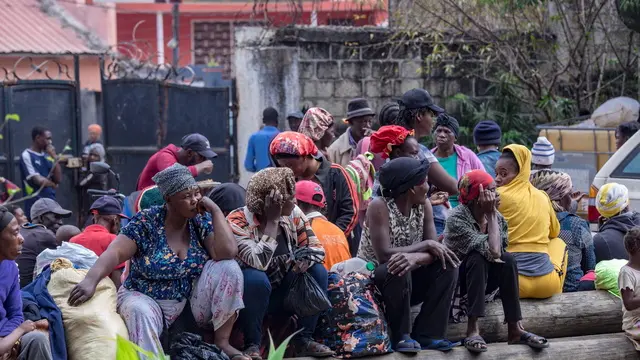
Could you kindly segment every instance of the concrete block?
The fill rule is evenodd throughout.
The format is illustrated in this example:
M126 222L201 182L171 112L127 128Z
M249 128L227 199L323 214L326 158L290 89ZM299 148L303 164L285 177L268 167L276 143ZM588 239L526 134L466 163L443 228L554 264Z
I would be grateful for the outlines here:
M363 79L368 77L370 73L370 63L366 61L343 61L341 64L341 72L342 78L349 79Z
M376 79L389 78L399 78L399 67L398 62L390 61L371 61L372 71L372 78Z
M322 60L330 60L330 47L328 43L304 43L300 48L300 58L304 60L309 60L313 59Z
M317 71L316 75L318 79L339 79L340 77L339 66L338 62L334 61L323 61L317 63Z
M362 81L359 81L344 79L340 81L336 81L335 86L334 96L337 98L341 98L350 99L362 96Z
M420 78L424 77L423 72L424 74L423 64L419 61L406 61L401 64L401 74L400 72L402 78Z
M310 80L302 82L303 92L303 98L329 98L333 96L334 88L334 83L331 81L321 81Z
M400 91L401 87L401 81L392 79L379 79L375 80L369 80L365 82L365 97L390 97L397 96L401 95Z
M439 95L444 94L445 90L445 80L441 79L437 79L432 78L425 80L425 85L424 87L430 94L435 95Z
M377 97L381 96L382 84L383 81L377 80L370 80L365 82L365 97L369 98L373 97Z
M420 47L414 44L400 44L396 45L394 44L391 48L391 58L401 60L420 59L421 51Z
M356 60L360 59L361 52L359 47L348 46L341 44L331 44L331 53L332 59L341 60Z
M333 115L336 122L340 122L346 112L346 100L338 99L319 99L315 101L315 106L320 107L326 110Z
M390 46L385 44L381 45L373 45L367 46L362 49L362 59L388 59L390 56Z
M314 77L315 75L315 70L316 64L315 62L301 61L299 63L299 78L302 79L310 79Z
M445 92L441 93L436 93L432 95L441 96L452 96L456 94L461 92L460 79L455 78L457 79L447 79L446 82L446 88Z
M422 88L423 84L422 80L416 79L403 79L405 80L401 80L401 83L400 92L403 93L409 90L416 88Z

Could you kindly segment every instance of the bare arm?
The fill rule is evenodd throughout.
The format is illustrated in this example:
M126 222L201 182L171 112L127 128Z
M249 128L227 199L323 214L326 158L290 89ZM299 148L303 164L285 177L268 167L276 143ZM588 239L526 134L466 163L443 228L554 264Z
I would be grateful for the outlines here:
M502 252L502 240L501 236L499 218L498 220L497 212L494 211L486 215L487 221L488 242L489 246L489 251L493 258L497 259L501 258Z
M62 180L62 170L59 162L57 160L54 164L54 166L52 174L52 181L56 184L60 184Z
M433 209L431 203L427 201L424 208L423 231L423 240L433 240L437 239L437 233L435 227L433 215Z
M238 247L232 231L223 213L217 205L207 197L203 197L203 200L206 199L204 204L206 211L210 213L212 217L212 221L215 231L209 234L205 240L205 244L204 244L212 259L216 261L234 259L238 253Z
M110 275L110 278L113 282L116 287L116 289L119 289L122 284L121 282L123 269L116 269L118 270L114 270Z
M17 341L25 334L25 330L21 327L17 327L16 329L12 331L9 335L3 338L0 338L0 356L4 355L9 353Z
M632 311L636 309L640 308L640 297L634 295L634 291L628 287L621 289L621 293L624 307L628 311Z
M98 259L86 275L85 280L89 279L92 283L97 285L99 281L111 274L118 265L132 258L135 254L137 250L137 246L135 242L125 235L122 234L117 236L115 240L111 243L107 249Z
M429 182L438 188L438 189L446 192L450 195L454 195L458 194L457 180L449 175L439 163L435 162L430 164L428 175Z

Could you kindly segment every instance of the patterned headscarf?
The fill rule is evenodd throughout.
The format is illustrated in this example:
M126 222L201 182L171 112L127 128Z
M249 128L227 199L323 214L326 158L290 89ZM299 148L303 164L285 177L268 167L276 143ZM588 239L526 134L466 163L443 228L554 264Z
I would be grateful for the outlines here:
M327 129L329 129L334 123L334 118L329 112L322 108L316 107L308 109L303 118L299 127L298 132L302 133L310 138L314 141L320 140L324 135Z
M460 203L465 205L479 197L480 193L480 186L481 184L485 190L495 181L491 176L483 170L476 169L468 172L461 177L458 183L458 187L459 193L458 198Z
M544 191L549 197L552 202L552 206L556 212L568 211L568 209L564 209L559 202L560 200L573 191L571 176L566 173L553 170L544 169L536 172L531 175L530 180L531 184L538 189Z
M629 206L629 193L626 186L616 183L607 183L599 191L595 199L598 212L605 218L610 218L619 214Z
M197 187L197 184L193 176L188 168L178 163L177 163L161 171L152 177L152 179L157 185L164 198L169 197L177 193L190 188Z
M285 154L299 156L312 156L316 157L318 154L318 149L311 138L301 133L290 131L286 131L278 134L273 140L270 145L269 152L273 155Z
M408 136L412 136L415 134L414 130L408 130L403 127L395 125L390 125L386 126L382 126L381 128L371 135L369 150L374 153L380 153L383 159L389 158L393 146L398 146L403 144Z
M295 194L295 178L291 169L287 168L266 168L254 174L248 184L246 191L246 205L249 211L256 215L260 215L264 212L265 201L266 197L270 194L271 190L276 189L280 191L283 201Z

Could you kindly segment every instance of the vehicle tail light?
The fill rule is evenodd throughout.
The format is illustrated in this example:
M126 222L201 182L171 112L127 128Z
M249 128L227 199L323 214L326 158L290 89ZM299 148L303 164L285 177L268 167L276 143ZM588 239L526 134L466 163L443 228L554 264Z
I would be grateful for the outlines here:
M593 185L591 185L589 193L588 215L588 219L590 223L598 223L599 217L600 219L600 214L597 209L595 205L595 199L599 190L598 188Z

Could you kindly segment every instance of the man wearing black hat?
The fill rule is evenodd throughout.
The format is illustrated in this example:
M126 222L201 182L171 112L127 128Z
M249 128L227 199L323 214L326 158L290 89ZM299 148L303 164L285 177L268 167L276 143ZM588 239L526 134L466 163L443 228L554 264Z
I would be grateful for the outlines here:
M250 172L257 172L265 168L273 166L269 153L269 146L274 137L279 133L278 126L278 119L279 115L276 109L269 107L263 110L263 122L264 126L258 131L252 134L248 142L246 155L244 165L246 170Z
M287 115L287 119L289 126L292 132L293 131L298 132L301 122L304 116L304 114L300 111L294 111L296 112L292 112Z
M142 190L147 187L156 185L151 178L157 173L177 163L188 167L194 177L203 174L210 174L213 169L213 162L210 160L218 156L211 148L208 139L202 135L197 133L193 133L183 137L181 147L171 144L151 156L141 173L138 179L136 190Z
M120 222L122 218L128 219L124 214L119 201L113 197L109 196L103 196L95 200L91 206L90 213L93 217L93 224L85 228L83 232L70 239L70 243L79 244L94 252L99 256L102 254L115 239L120 230ZM115 268L110 277L118 288L121 283L121 277L125 264L123 263Z
M20 233L24 239L22 252L15 261L19 267L21 289L32 282L35 265L37 256L46 249L56 249L60 244L57 240L55 235L58 229L62 226L64 218L68 218L72 215L71 211L64 209L54 200L47 198L40 198L32 206L30 210L31 223L24 224L20 229Z
M477 156L483 164L486 172L495 178L495 166L501 154L499 150L502 135L500 126L495 122L491 120L485 120L478 123L475 127L473 132L474 142L477 148L478 152Z
M370 106L366 99L359 98L351 100L348 104L347 117L344 121L349 124L349 128L328 148L328 154L331 161L340 165L346 167L356 154L357 145L359 141L371 133L371 126L375 113Z

